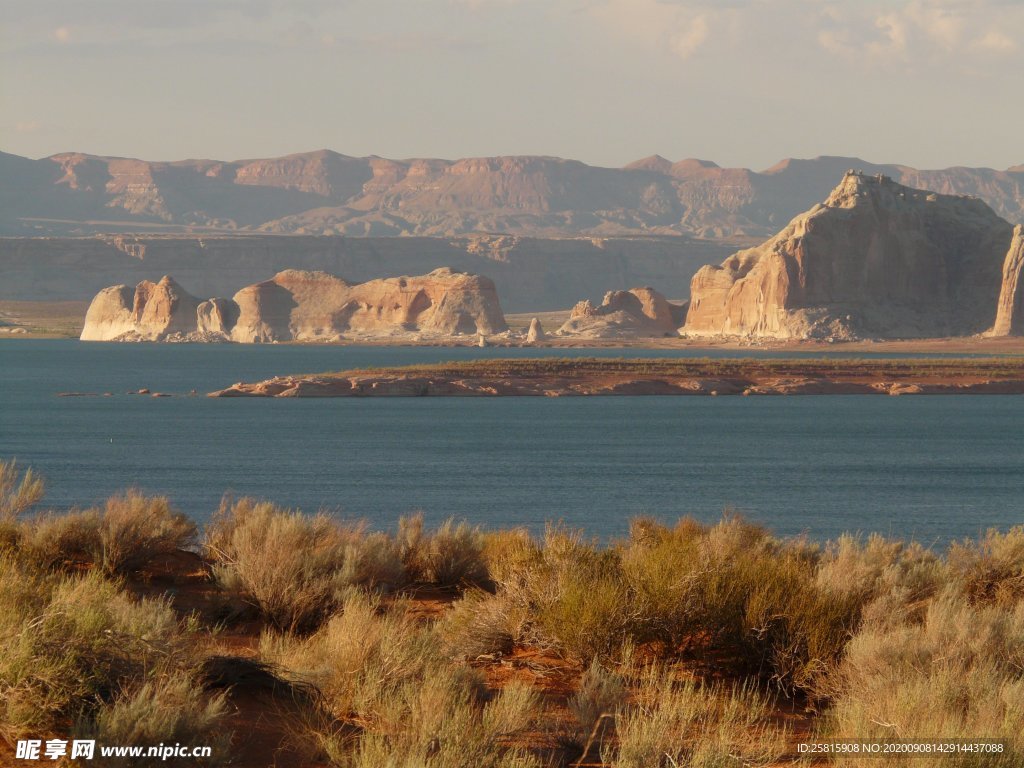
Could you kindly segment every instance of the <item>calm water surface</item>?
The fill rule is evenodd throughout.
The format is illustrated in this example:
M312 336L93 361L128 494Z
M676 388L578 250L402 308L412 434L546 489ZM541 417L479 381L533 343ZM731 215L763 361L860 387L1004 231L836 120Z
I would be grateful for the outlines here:
M642 514L668 519L687 514L711 521L732 506L784 535L806 532L819 539L847 531L878 531L937 543L1024 521L1024 396L903 397L845 396L771 398L707 397L312 399L307 400L156 398L123 395L139 386L183 396L278 374L509 355L702 356L708 353L655 350L533 350L292 346L85 344L76 341L0 341L0 455L41 471L48 481L48 503L57 509L89 504L130 485L169 495L177 506L203 521L226 492L263 497L307 510L324 508L386 528L410 510L422 509L431 523L452 515L493 527L563 521L603 537L623 534L630 516ZM115 397L56 397L61 391L113 392Z

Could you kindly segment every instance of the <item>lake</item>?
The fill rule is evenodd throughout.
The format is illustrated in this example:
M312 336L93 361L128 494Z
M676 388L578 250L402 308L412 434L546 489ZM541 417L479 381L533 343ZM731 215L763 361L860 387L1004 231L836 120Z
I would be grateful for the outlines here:
M824 540L845 531L878 532L938 543L1024 522L1024 396L875 396L721 397L214 399L186 396L272 375L513 355L640 357L747 356L766 352L306 346L297 345L101 344L62 340L9 340L0 342L0 456L37 469L47 478L47 505L57 509L90 505L129 485L169 496L175 505L201 521L207 519L225 493L262 497L308 511L327 510L389 529L401 515L420 509L432 524L454 515L491 528L524 525L540 531L547 521L560 521L604 538L624 534L631 516L650 515L670 521L683 514L714 522L730 507L784 535L806 534ZM182 396L158 398L123 394L141 387ZM115 393L114 397L56 397L64 391Z

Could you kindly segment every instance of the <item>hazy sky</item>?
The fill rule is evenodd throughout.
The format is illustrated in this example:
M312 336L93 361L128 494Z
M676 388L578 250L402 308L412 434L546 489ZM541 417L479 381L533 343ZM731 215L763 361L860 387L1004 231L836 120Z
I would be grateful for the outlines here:
M1024 0L313 0L0 0L0 150L35 157L70 150L158 159L264 157L327 147L351 155L458 157L503 154L550 154L614 167L656 152L674 160L695 156L760 170L787 156L840 154L929 168L956 165L1007 167L1024 161Z

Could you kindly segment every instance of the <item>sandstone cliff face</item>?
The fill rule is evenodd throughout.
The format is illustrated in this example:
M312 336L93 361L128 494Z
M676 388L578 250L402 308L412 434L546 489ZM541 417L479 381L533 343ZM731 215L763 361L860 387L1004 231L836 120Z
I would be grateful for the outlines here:
M544 237L690 234L706 238L765 236L827 194L843 170L852 166L887 175L908 186L952 194L971 194L981 197L1001 215L1016 223L1024 223L1024 175L1019 166L1005 170L959 168L925 171L898 165L875 165L851 158L821 157L810 160L786 160L764 171L719 167L713 162L689 159L674 163L656 155L620 168L603 168L553 157L525 156L468 158L458 160L358 158L323 150L273 158L232 161L202 160L162 162L66 153L36 160L0 154L0 232L21 235L119 231L127 220L171 228L199 225L219 231L258 230L274 233L365 236L419 235L445 237L476 232L495 232Z
M1024 283L1021 279L1024 268L1024 227L1018 225L1014 230L1013 239L1004 261L1001 287L994 324L988 335L995 336L1015 336L1024 335Z
M1012 235L1012 227L978 199L948 196L907 188L884 177L849 172L827 200L793 219L780 233L760 246L736 253L719 266L703 266L691 282L691 301L683 332L690 335L735 335L772 338L929 337L978 334L992 327L1001 281L1001 272Z
M601 305L596 307L587 299L575 305L569 318L558 331L558 335L577 336L592 338L636 337L660 337L666 335L675 335L679 324L675 307L667 301L663 295L646 286L623 291L611 291L606 294Z
M82 340L227 340L245 343L284 341L316 341L403 336L448 337L457 335L502 333L507 329L494 284L490 279L442 268L423 276L380 279L354 285L324 272L285 270L269 280L240 289L232 299L216 298L201 302L188 294L168 276L155 284L144 280L133 292L123 285L101 290L88 310Z
M198 300L189 294L169 276L165 276L157 283L143 281L138 284L133 292L126 286L115 286L103 290L95 297L88 310L81 336L81 340L104 341L129 336L142 340L158 340L172 334L187 334L196 330Z

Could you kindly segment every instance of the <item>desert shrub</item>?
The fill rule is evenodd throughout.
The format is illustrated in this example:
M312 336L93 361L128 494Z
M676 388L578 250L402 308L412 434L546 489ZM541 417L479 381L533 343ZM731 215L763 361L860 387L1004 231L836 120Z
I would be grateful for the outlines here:
M838 540L829 543L821 560L816 575L817 584L828 593L843 596L856 596L864 602L886 594L899 595L909 604L919 603L933 595L949 577L944 564L935 553L916 542L907 543L872 534L865 540L845 533Z
M223 507L208 530L205 546L207 552L218 565L214 572L225 588L238 588L269 622L280 629L295 630L316 627L338 608L348 586L382 588L399 583L403 573L397 550L383 534L366 535L361 524L347 525L323 514L309 516L280 508L270 503L243 499L232 505Z
M622 576L617 552L613 550L598 550L592 543L584 542L580 533L549 527L539 551L526 559L510 581L499 584L499 595L503 594L524 608L529 616L531 636L534 641L557 650L568 658L588 665L594 657L613 658L631 634L636 615L629 599L628 588Z
M504 744L506 737L523 728L534 718L537 701L531 690L514 685L488 702L483 701L483 686L475 671L451 663L435 630L417 623L400 604L384 611L377 597L350 590L339 613L310 637L267 633L261 638L261 658L300 683L316 685L327 713L307 712L299 726L305 738L319 745L321 756L338 766L421 765L458 766L532 765ZM363 733L358 739L341 726L347 722L358 723Z
M949 548L948 559L952 576L961 582L965 591L973 602L1009 606L1024 600L1024 526L1017 526L1004 533L992 528L977 542L967 540L955 543Z
M93 717L80 723L76 729L78 738L92 738L103 744L150 745L179 743L194 746L208 746L212 749L210 758L121 757L112 758L107 762L97 754L97 765L128 766L140 768L189 765L212 766L227 764L229 760L230 734L223 731L223 721L228 712L225 697L221 695L206 696L188 675L179 672L155 678L132 690L123 692L109 704L99 708Z
M952 586L930 601L922 621L894 626L890 620L877 614L873 605L866 608L864 624L850 642L835 679L834 703L829 715L828 738L946 738L956 740L991 738L1005 740L1008 749L1001 754L948 759L947 764L1007 768L1024 764L1024 739L1019 724L1024 721L1024 604L1007 611L996 606L972 605ZM868 760L842 759L839 765L901 766L905 761L874 758Z
M581 734L584 738L593 731L601 716L612 715L627 701L628 690L624 676L608 669L595 659L582 676L578 688L568 702L571 711L582 729Z
M813 572L802 559L784 553L752 563L745 579L751 590L746 609L744 643L751 662L760 662L763 666L758 671L786 690L798 688L810 693L820 688L822 682L833 670L859 621L863 600L856 594L829 594L815 583Z
M60 568L73 563L92 563L101 556L100 533L100 516L97 510L72 511L65 514L48 514L35 517L21 524L20 552L41 567L51 569Z
M398 536L402 559L409 577L415 581L442 586L481 586L488 582L488 572L484 554L485 537L481 531L465 522L455 523L452 519L446 520L436 531L424 532L422 513L400 518Z
M516 528L504 530L483 532L483 557L492 587L499 583L507 583L524 562L536 557L538 546L528 530L523 528Z
M490 654L506 654L512 651L517 641L523 636L526 619L525 609L503 594L494 595L478 590L469 590L451 608L439 623L438 630L448 654L471 659Z
M621 559L623 573L638 611L638 640L662 643L672 649L678 648L694 635L697 629L693 598L700 575L700 542L707 529L689 520L681 521L674 531L649 519L639 518L631 521L629 544L623 548Z
M169 554L193 544L197 533L196 525L185 515L172 509L167 498L158 496L148 497L135 490L129 490L125 494L113 496L107 499L100 513L98 557L95 561L107 574L126 574L136 570L162 555Z
M724 665L741 674L755 674L771 679L785 689L811 689L834 666L859 618L859 610L866 598L858 591L830 594L815 577L822 558L817 547L800 540L780 543L763 529L731 514L710 528L683 519L673 530L648 520L634 521L629 542L622 552L622 569L639 612L636 641L660 643L667 657L692 652L709 654L718 666Z
M418 625L414 619L398 608L383 612L378 598L350 588L344 595L339 611L323 626L309 637L267 632L260 639L261 658L282 670L291 679L315 686L323 694L325 706L341 718L356 711L368 722L380 716L381 701L406 682L422 680L429 669L447 663L435 633L428 628Z
M786 731L772 724L773 701L747 685L732 689L703 685L687 680L677 681L671 668L653 666L642 671L634 702L619 707L615 720L617 739L602 745L602 761L617 768L666 768L685 765L695 768L741 765L761 766L775 762L785 753Z
M43 480L30 469L20 472L15 461L0 461L0 521L11 522L42 500L45 488Z
M0 557L0 733L8 738L22 733L43 732L57 721L89 713L99 703L111 700L124 686L174 664L180 658L185 642L169 603L161 600L136 600L96 572L82 577L65 577L33 571L9 557Z
M159 557L192 545L196 535L196 526L187 516L173 510L165 497L148 497L133 489L124 494L109 497L102 508L73 512L62 515L44 515L23 523L22 547L28 555L49 567L56 567L75 562L90 562L108 575L128 575L149 564Z
M428 765L440 768L524 768L541 765L538 760L507 744L509 739L529 726L537 718L538 696L529 687L521 684L511 684L497 693L491 701L481 703L459 672L451 669L435 668L417 685L404 684L388 698L379 727L364 732L355 747L350 764L354 768L376 768L380 766L411 766Z

